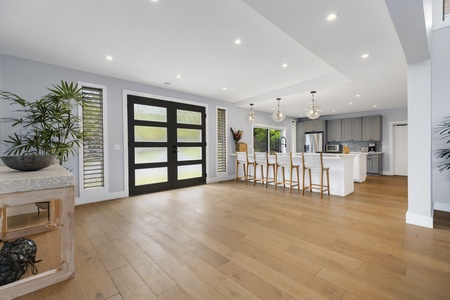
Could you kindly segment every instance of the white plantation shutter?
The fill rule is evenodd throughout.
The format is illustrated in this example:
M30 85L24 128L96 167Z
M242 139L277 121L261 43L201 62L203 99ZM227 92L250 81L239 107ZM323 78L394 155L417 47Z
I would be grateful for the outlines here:
M291 122L291 152L296 153L296 122L297 121L293 120Z
M83 87L83 99L82 118L84 134L83 157L83 185L85 189L100 187L104 187L104 143L103 120L103 90L97 88Z
M227 146L226 141L226 110L218 107L217 112L217 171L220 172L226 172L226 150Z

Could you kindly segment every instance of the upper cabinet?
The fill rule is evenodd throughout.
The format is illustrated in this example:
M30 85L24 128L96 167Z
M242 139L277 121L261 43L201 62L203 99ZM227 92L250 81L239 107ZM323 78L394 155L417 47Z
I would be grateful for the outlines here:
M365 141L381 141L382 130L381 126L382 122L380 114L375 116L362 117L362 140Z
M358 117L354 118L350 118L342 119L341 130L342 130L341 135L341 140L344 141L361 141L362 139L362 119L361 117Z
M330 142L338 142L342 140L341 129L341 119L337 119L335 120L328 120L327 123L327 141Z
M310 132L321 131L325 131L325 121L323 120L316 120L312 121L308 121L302 122L304 126L304 132Z

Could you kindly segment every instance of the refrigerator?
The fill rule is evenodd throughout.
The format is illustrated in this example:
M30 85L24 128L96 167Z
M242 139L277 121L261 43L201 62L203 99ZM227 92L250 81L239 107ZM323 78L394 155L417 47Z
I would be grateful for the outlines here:
M307 153L312 153L323 152L324 150L324 132L307 132L305 133L305 137L304 152Z

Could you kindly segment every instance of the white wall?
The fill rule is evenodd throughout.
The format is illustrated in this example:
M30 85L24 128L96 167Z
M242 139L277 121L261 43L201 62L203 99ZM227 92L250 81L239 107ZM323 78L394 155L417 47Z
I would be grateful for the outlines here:
M109 156L109 176L108 188L109 194L102 198L107 199L124 196L127 189L127 176L124 172L127 161L124 157L124 129L127 121L123 119L123 90L128 90L140 93L152 94L194 102L208 104L207 117L207 182L216 181L216 155L217 151L216 130L216 106L227 108L228 126L236 130L241 129L244 133L242 141L251 144L252 125L245 120L249 110L235 107L233 103L203 97L123 80L76 70L0 54L0 86L4 90L15 93L28 100L38 99L47 93L46 88L63 80L70 82L84 82L106 86L107 90L108 112L107 110L108 142L107 149ZM256 111L257 117L257 123L274 126L281 126L270 119L270 115ZM71 158L66 166L78 177L78 158ZM0 103L0 117L6 117L12 108L8 103ZM228 178L234 178L234 159L228 155ZM3 139L11 130L10 126L2 123L1 134ZM286 136L290 137L290 119L286 118L282 123L286 130ZM228 150L230 154L234 152L234 146L231 136L228 136ZM112 149L115 144L121 145L119 152ZM78 199L77 203L84 203L83 199Z
M449 26L433 31L432 50L432 129L432 197L434 204L434 208L438 210L450 211L450 171L439 172L437 167L445 161L437 160L435 153L438 148L450 148L450 144L446 144L435 131L436 126L443 121L445 117L450 116L450 30Z

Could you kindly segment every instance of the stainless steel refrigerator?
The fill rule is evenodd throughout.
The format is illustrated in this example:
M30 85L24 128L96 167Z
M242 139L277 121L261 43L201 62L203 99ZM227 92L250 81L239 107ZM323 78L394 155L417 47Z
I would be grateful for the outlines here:
M305 139L304 152L307 153L312 153L323 152L324 150L324 132L306 132L305 135Z

